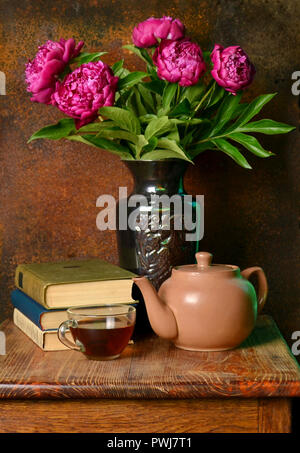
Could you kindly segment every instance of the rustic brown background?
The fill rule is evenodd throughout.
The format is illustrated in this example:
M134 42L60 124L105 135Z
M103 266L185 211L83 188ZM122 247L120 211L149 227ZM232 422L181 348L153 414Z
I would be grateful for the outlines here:
M119 185L132 185L131 177L121 161L107 152L103 152L74 143L42 141L26 144L27 139L35 130L62 117L54 108L31 103L24 87L24 63L35 55L37 46L49 39L69 38L84 39L88 51L105 50L110 53L104 59L110 64L125 55L128 69L141 68L139 61L133 56L121 50L121 45L130 42L130 32L135 24L151 16L169 15L180 18L186 25L190 36L198 41L203 48L212 48L215 42L227 45L240 44L251 57L257 68L257 75L254 83L247 93L249 97L264 92L278 92L278 97L264 110L264 116L298 125L298 99L291 94L291 73L300 69L300 12L298 0L179 0L175 1L157 0L126 1L112 0L34 0L0 0L0 69L7 74L7 96L0 96L1 170L0 231L1 249L0 321L11 314L9 293L13 287L13 275L17 263L56 260L78 257L100 257L117 264L118 259L114 232L101 232L96 229L96 198L104 192L117 196ZM288 341L293 331L300 330L299 251L299 199L300 139L298 130L286 136L264 137L265 146L278 154L276 158L262 160L248 156L255 169L248 171L240 168L225 155L209 152L199 157L195 166L189 169L186 178L186 187L192 194L205 194L205 237L200 248L214 252L215 262L237 263L242 267L259 264L265 269L270 283L270 294L265 311L273 315Z

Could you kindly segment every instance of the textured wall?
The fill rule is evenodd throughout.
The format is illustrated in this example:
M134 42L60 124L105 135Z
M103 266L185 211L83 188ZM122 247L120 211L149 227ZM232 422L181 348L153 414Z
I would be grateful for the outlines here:
M41 141L27 145L26 141L33 131L60 118L60 113L53 108L31 103L23 82L24 62L35 54L37 46L47 40L73 36L76 40L83 39L89 51L106 50L105 62L111 63L125 55L129 69L141 68L135 57L122 52L121 45L130 42L130 31L136 23L150 16L168 14L180 18L187 26L189 34L203 46L211 48L216 41L224 45L239 44L247 51L257 68L257 75L248 95L278 91L278 95L270 106L265 107L265 116L298 125L297 99L291 95L291 73L300 68L299 2L295 0L180 0L176 1L156 0L126 1L102 0L21 0L0 0L0 69L7 74L7 96L0 96L0 145L1 161L0 239L2 248L0 294L0 320L11 314L8 292L12 289L15 266L21 262L56 260L77 257L100 257L116 263L118 259L114 232L98 232L95 221L98 211L94 203L102 192L117 195L118 185L132 185L130 175L118 158L107 153L73 143ZM214 252L216 262L236 263L243 267L258 264L265 268L270 284L270 294L265 311L272 314L288 340L292 331L300 329L299 252L299 200L300 138L297 130L287 136L265 138L264 145L278 154L276 158L261 160L248 157L254 168L251 172L241 169L225 155L208 152L197 159L197 165L189 169L186 178L186 187L191 192L205 195L205 237L200 248Z

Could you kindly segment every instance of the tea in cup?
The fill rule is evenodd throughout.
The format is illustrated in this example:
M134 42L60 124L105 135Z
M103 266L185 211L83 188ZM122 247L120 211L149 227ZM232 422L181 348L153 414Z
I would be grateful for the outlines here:
M106 305L90 307L75 307L67 309L67 314L69 319L61 324L58 330L58 336L61 342L71 349L81 351L88 358L94 360L107 360L114 359L120 356L120 355L127 345L132 335L134 328L136 316L136 311L134 307L130 305L113 304L111 305ZM73 343L65 337L65 333L69 329L75 342Z

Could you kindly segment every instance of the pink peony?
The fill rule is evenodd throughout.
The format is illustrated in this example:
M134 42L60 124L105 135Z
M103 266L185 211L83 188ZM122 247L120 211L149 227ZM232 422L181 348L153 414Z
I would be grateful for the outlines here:
M82 40L76 46L73 38L67 40L61 39L59 42L47 41L44 45L40 46L38 52L33 60L28 62L26 65L25 76L26 74L27 91L33 94L31 101L47 104L51 104L51 96L55 90L55 85L59 74L61 73L72 58L77 56L84 44Z
M56 86L56 90L52 97L52 103L69 116L75 119L77 129L86 124L94 120L97 116L98 109L104 106L113 106L115 98L115 92L117 88L118 78L114 76L110 67L101 61L83 64L76 69L71 73L67 75L63 82L57 82Z
M213 69L211 73L216 82L226 90L235 95L237 91L246 87L252 82L256 71L254 66L250 61L247 55L240 46L231 46L224 49L221 45L216 44L211 55L211 59L214 65Z
M153 55L153 60L158 69L157 71L158 77L173 83L177 82L182 86L188 86L196 84L201 76L205 71L205 65L201 49L198 45L185 38L177 41L169 40L163 40Z
M132 38L135 46L140 47L149 47L157 45L157 38L164 39L169 39L176 40L180 39L184 37L185 29L184 25L182 24L180 20L165 16L161 18L156 18L152 17L143 22L139 23L133 30Z

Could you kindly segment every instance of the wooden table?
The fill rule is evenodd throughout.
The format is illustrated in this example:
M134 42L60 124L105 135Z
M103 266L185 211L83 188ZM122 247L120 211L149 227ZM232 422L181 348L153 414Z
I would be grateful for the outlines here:
M293 397L300 396L300 372L298 366L271 317L261 316L250 338L239 349L223 352L191 352L177 349L169 342L155 336L136 342L133 346L128 346L119 359L106 362L89 361L77 351L43 352L8 320L0 328L5 332L7 340L7 356L0 356L0 432L105 432L109 433L162 432L289 432L291 424L290 402Z

